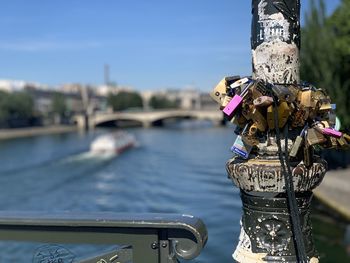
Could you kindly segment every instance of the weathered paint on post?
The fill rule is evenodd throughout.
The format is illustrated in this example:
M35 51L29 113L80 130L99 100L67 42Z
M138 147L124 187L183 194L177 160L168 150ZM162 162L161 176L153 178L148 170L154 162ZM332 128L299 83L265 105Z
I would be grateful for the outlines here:
M298 83L300 79L299 72L300 27L300 0L252 0L252 13L253 13L251 42L252 52L253 78L258 79L262 79L271 83L284 83L282 84Z

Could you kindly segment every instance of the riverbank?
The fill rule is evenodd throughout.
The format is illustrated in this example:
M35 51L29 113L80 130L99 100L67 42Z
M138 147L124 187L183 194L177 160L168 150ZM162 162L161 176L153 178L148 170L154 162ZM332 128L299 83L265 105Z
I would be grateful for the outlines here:
M11 129L0 129L0 140L7 139L36 136L40 135L51 134L65 133L72 132L77 130L77 127L73 125L54 125L56 126L36 127L21 128Z
M342 170L332 170L328 172L325 177L320 186L317 187L314 191L315 196L323 203L331 208L336 211L348 220L350 221L350 168Z

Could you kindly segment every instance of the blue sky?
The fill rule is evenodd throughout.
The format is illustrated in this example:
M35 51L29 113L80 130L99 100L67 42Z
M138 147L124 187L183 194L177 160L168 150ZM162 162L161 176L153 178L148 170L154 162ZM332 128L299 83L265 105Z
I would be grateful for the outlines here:
M121 85L128 85L140 90L170 87L180 88L194 86L203 90L210 90L223 76L240 74L247 75L251 73L250 46L251 0L96 0L59 0L55 1L43 0L13 0L1 2L0 31L0 79L18 79L56 85L73 82L97 84L103 83L103 67L107 62L110 66L110 79ZM329 13L339 4L340 0L326 0ZM302 5L302 15L307 9L309 0L303 0Z

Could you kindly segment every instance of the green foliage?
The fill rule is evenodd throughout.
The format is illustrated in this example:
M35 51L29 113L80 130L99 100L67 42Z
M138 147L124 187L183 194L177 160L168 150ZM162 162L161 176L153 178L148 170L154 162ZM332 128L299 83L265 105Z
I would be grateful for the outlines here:
M8 121L15 120L20 120L27 121L34 116L34 102L31 96L25 92L21 92L9 93L1 91L0 94L0 125L6 125Z
M178 108L176 101L173 101L168 99L164 96L160 95L153 95L150 100L149 102L149 106L154 109L159 109L174 108Z
M107 100L108 105L112 107L114 111L118 111L125 110L129 108L142 108L143 106L142 98L138 93L134 92L130 92L122 91L115 95L116 94L109 94Z
M8 99L10 94L6 92L2 91L0 91L0 124L2 124L6 122L9 117L8 104Z
M56 114L57 114L62 117L66 115L67 111L67 107L64 95L60 93L54 93L53 97L52 98L52 112Z
M337 104L337 114L340 118L344 126L350 126L350 110L347 104L350 98L350 77L349 73L350 67L350 23L348 18L350 17L350 0L343 0L340 6L329 18L325 13L325 5L323 0L312 0L310 12L306 14L305 25L302 29L301 66L301 78L316 85L316 86L326 90L330 96L333 102Z

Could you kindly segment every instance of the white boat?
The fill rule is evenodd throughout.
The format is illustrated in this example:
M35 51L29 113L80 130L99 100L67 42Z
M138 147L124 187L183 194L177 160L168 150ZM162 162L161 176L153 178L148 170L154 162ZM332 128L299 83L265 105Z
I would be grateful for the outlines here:
M102 135L98 137L91 143L90 150L93 153L104 153L119 154L124 151L130 148L137 146L137 142L134 136L125 132L119 131L118 132Z

